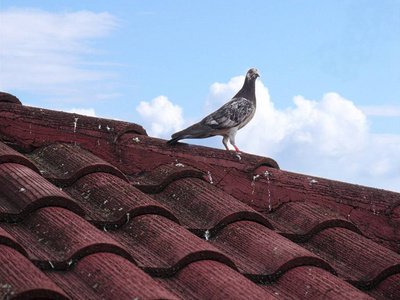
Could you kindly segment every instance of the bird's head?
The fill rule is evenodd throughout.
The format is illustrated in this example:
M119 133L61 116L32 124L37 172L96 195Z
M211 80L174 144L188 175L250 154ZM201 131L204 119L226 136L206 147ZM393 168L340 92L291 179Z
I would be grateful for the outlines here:
M247 79L252 80L254 80L258 78L256 77L260 77L260 76L257 69L256 68L253 68L249 69L246 75Z

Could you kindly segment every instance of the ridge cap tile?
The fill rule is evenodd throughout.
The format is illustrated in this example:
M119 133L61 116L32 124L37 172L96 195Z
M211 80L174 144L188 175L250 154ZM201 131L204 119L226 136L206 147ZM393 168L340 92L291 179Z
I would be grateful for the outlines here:
M40 148L27 155L39 168L43 177L59 186L68 186L72 184L77 180L83 176L95 172L106 172L115 175L128 182L127 177L117 168L80 146L66 143L58 143Z
M38 208L49 206L57 206L66 208L80 215L84 214L82 208L69 196L46 180L40 175L24 165L13 163L0 164L0 180L3 184L0 187L0 220L14 222L21 220Z
M0 92L0 103L6 103L17 104L22 105L21 101L15 96L9 93L8 93L1 91Z
M117 139L121 138L128 133L135 133L141 136L147 136L146 132L141 125L135 123L82 115L76 113L72 113L22 105L15 105L0 102L2 106L0 112L0 134L10 138L14 141L19 143L22 149L32 149L32 147L39 147L56 142L77 142L77 135L84 138L104 139L111 143L115 143ZM33 135L37 137L32 139Z
M165 140L147 136L126 135L121 139L117 145L118 150L113 153L113 157L109 157L125 174L138 174L144 170L150 170L161 164L176 163L187 164L197 169L207 173L215 168L236 168L245 172L252 172L254 168L262 164L272 163L273 159L246 153L240 153L196 145L191 145L187 147L178 147L167 145ZM126 162L136 162L132 165L127 165ZM136 157L141 157L140 161ZM153 159L157 156L157 160Z

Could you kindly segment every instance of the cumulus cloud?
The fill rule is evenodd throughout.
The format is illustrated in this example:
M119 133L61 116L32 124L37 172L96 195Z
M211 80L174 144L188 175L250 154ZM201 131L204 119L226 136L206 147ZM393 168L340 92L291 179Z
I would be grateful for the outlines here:
M143 121L142 123L149 132L149 135L157 137L169 138L169 135L173 132L182 129L183 123L184 123L183 116L183 112L181 107L170 102L167 97L163 96L158 96L150 102L142 101L136 108Z
M399 190L400 172L400 136L394 135L373 135L369 130L369 122L366 114L351 101L342 97L336 93L326 93L319 101L309 100L300 95L293 98L293 106L284 110L275 109L268 90L259 79L256 84L257 112L253 120L237 134L236 141L239 148L246 152L271 157L277 160L282 169L339 180L394 190ZM242 87L244 76L232 78L228 83L215 83L210 87L210 91L205 103L205 109L208 113L216 109L232 97ZM212 145L222 147L219 140Z
M73 113L94 117L96 116L95 111L93 108L86 109L82 108L73 108L67 112Z
M363 106L359 107L366 115L373 116L394 117L400 117L400 106L390 105L371 105L369 106Z
M117 25L117 21L115 17L107 13L96 13L88 11L57 13L34 9L15 9L6 9L0 12L1 43L0 58L2 62L1 77L1 90L19 90L49 95L64 95L69 94L71 98L78 98L82 93L91 94L98 93L89 87L87 82L96 82L108 80L117 74L107 71L104 67L105 62L88 64L85 55L100 54L93 46L92 42L96 39L107 36Z

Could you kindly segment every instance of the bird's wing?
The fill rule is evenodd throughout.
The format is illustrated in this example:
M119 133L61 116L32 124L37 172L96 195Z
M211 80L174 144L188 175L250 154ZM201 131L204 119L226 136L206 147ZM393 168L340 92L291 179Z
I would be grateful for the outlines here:
M252 113L255 108L251 101L243 97L238 98L234 98L216 111L206 117L199 123L209 126L214 129L227 129L235 127L245 122Z

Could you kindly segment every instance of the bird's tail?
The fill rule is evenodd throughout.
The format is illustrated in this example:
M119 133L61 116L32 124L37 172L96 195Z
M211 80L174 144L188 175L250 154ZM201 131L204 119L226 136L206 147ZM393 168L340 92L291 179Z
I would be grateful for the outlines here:
M195 124L181 131L177 132L172 135L170 140L167 141L167 144L172 145L176 144L179 140L190 138L202 138L210 136L208 133L209 129L206 128L202 125L198 123Z
M183 139L179 137L173 137L165 143L168 143L166 144L172 145L176 144L180 139Z

